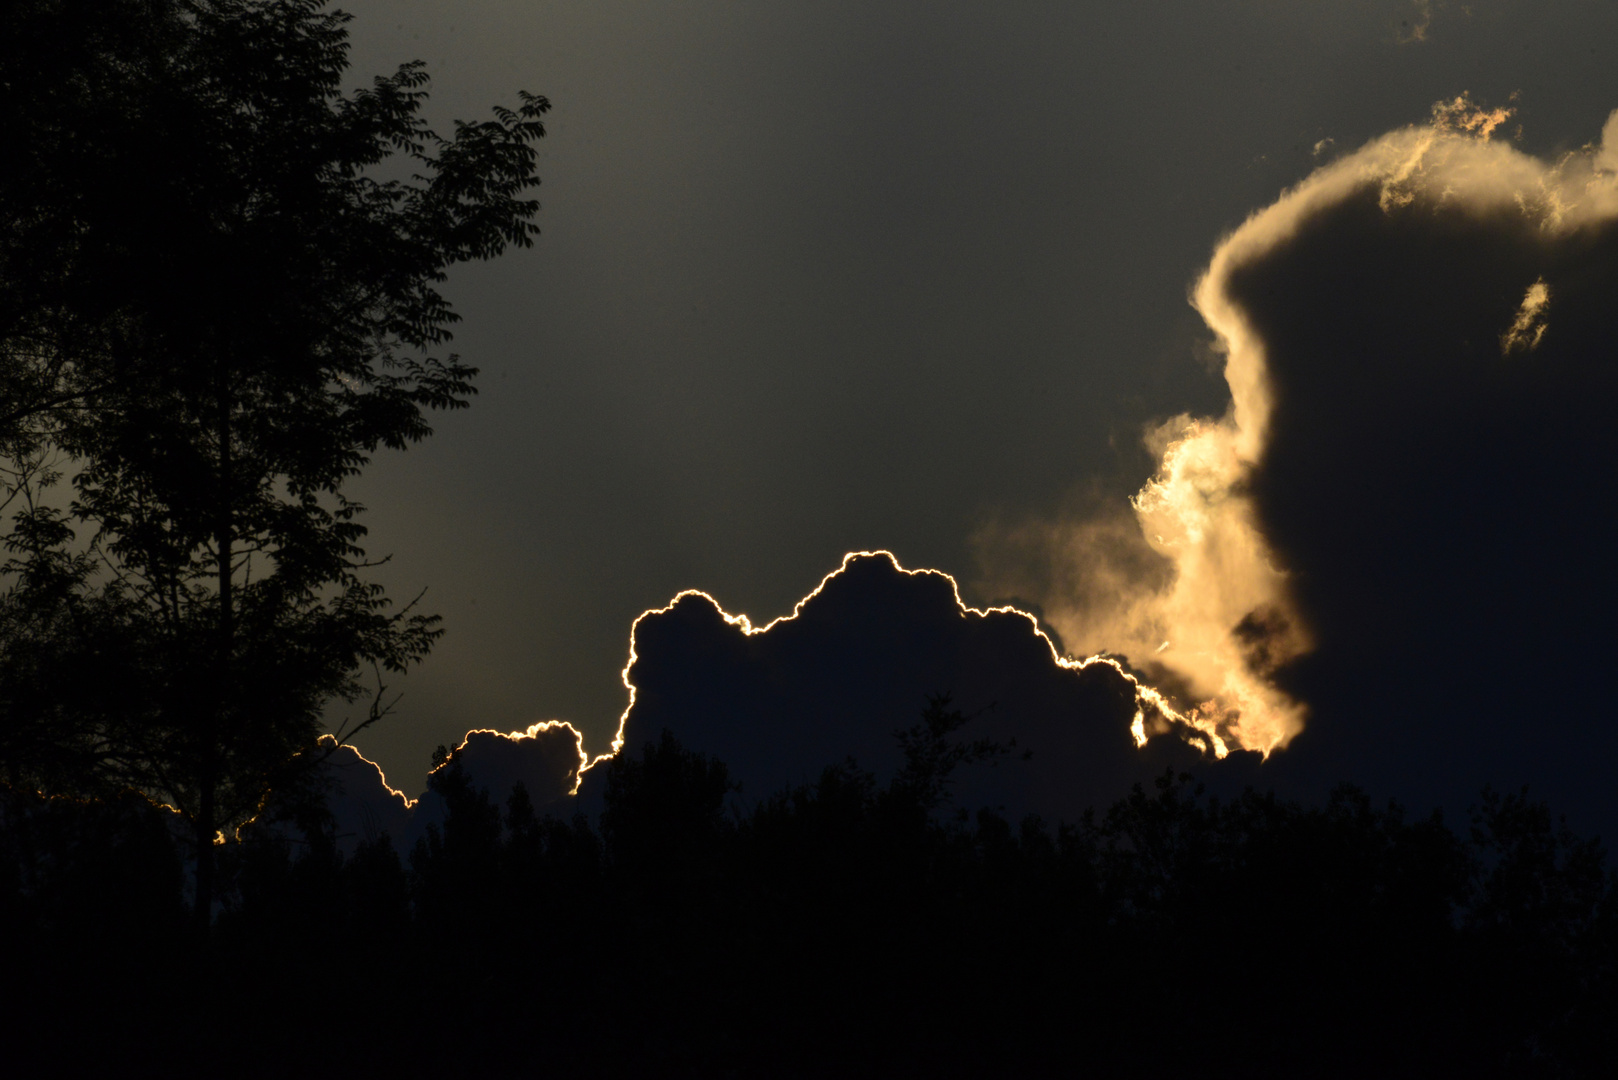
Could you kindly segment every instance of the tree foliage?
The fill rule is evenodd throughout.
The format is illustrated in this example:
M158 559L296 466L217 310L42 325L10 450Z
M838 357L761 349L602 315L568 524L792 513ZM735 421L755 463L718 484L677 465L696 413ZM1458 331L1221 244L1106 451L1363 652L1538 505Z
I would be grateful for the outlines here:
M379 679L419 661L442 632L435 617L392 602L368 577L362 509L343 489L379 448L401 449L431 434L427 413L466 406L477 370L444 349L457 318L440 289L451 266L533 243L535 143L548 102L534 94L441 137L422 118L428 77L419 61L345 93L347 15L310 0L22 0L0 48L0 143L20 151L0 177L0 448L8 463L7 591L0 599L0 747L11 782L93 793L135 788L178 808L194 823L200 846L250 817L271 788L304 774L329 700L361 701L374 674L361 726L385 712Z
M612 764L600 819L540 817L520 785L501 800L450 759L431 778L445 814L402 860L384 837L341 857L327 823L310 818L300 834L254 824L226 862L227 901L209 974L136 1011L109 992L90 1005L131 1038L116 1061L211 1075L249 1046L267 1074L297 1062L415 1075L465 1066L500 1075L839 1075L923 1069L928 1075L1262 1076L1606 1076L1612 1068L1618 887L1597 844L1576 837L1528 794L1485 795L1470 833L1341 787L1319 806L1252 791L1221 801L1173 773L1072 824L925 813L925 791L899 773L884 784L849 761L828 767L817 781L727 807L728 769L667 736ZM55 956L31 1013L44 1028L85 1025L84 970L138 971L177 936L177 865L148 806L13 798L0 808L0 916L30 956ZM176 1062L175 1016L214 1016L192 1063Z

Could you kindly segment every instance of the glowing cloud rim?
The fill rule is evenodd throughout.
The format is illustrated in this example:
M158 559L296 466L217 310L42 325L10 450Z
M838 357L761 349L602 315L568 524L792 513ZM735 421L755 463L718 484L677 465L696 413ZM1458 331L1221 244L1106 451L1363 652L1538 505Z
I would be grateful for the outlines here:
M610 750L591 759L580 771L581 783L584 772L613 757L624 748L626 725L636 702L637 688L629 676L638 658L636 643L640 623L646 618L669 613L683 600L694 597L710 603L727 624L737 627L747 636L762 635L779 625L797 620L805 608L858 559L883 558L898 572L909 577L936 577L948 583L959 616L983 618L993 614L1018 616L1028 621L1030 630L1046 645L1053 663L1064 670L1081 671L1096 664L1109 667L1134 687L1136 708L1130 729L1137 747L1144 746L1150 736L1171 730L1176 725L1182 725L1188 738L1204 742L1204 750L1222 759L1229 749L1217 733L1202 728L1191 714L1184 714L1175 709L1161 692L1142 682L1117 659L1103 652L1079 660L1064 656L1033 614L1011 606L980 608L965 604L955 577L936 569L906 569L888 549L854 551L845 554L839 567L824 576L815 587L795 604L791 613L776 618L761 626L755 626L746 614L730 614L710 593L699 589L685 589L661 607L646 610L634 620L631 628L629 658L620 676L630 698L620 717Z
M629 696L608 750L591 757L585 752L582 732L570 721L553 719L538 722L519 732L485 728L469 729L449 755L450 760L464 750L475 735L486 735L517 742L560 728L571 732L579 761L570 795L577 795L586 772L614 758L624 748L626 728L639 691L630 675L638 659L637 636L642 620L668 613L687 598L698 598L709 603L724 621L748 636L764 634L779 625L797 620L807 606L858 559L885 558L895 571L909 577L935 577L948 583L959 617L985 618L991 615L1010 615L1027 620L1030 631L1044 643L1055 666L1075 672L1098 665L1110 668L1133 687L1136 709L1129 729L1137 747L1143 747L1150 737L1175 730L1207 753L1223 759L1229 749L1225 741L1194 713L1179 712L1159 690L1143 682L1116 657L1102 652L1079 660L1062 654L1033 614L1010 605L980 608L965 604L956 578L936 569L906 569L891 551L880 549L845 553L840 565L829 573L786 614L757 626L746 613L729 613L712 594L700 589L684 589L662 606L644 610L631 625L628 659L619 676ZM390 785L379 765L345 742L360 761L375 768L386 792L402 801L407 811L419 803ZM428 772L428 777L444 767L443 763Z

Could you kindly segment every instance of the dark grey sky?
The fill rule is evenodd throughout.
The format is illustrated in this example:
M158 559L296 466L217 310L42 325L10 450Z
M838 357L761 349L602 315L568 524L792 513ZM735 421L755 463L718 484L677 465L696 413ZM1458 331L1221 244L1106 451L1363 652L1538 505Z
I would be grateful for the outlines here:
M785 612L851 549L889 547L906 563L974 577L971 536L986 520L1045 516L1097 478L1122 499L1151 467L1137 443L1146 423L1180 412L1219 414L1228 395L1207 359L1208 332L1185 298L1218 239L1321 161L1390 129L1425 119L1433 102L1464 92L1495 106L1515 92L1521 147L1544 156L1595 139L1618 100L1618 6L1593 0L1452 4L1383 0L1350 2L896 3L583 2L372 0L351 4L354 74L367 77L419 56L434 76L430 116L445 127L529 88L555 104L541 158L542 235L536 248L458 272L448 290L465 320L455 347L483 370L480 398L419 449L379 459L357 487L396 596L428 585L427 607L444 614L450 634L405 689L398 715L363 741L392 777L418 775L432 747L473 727L520 728L549 717L573 721L602 749L626 700L619 679L633 617L694 586L762 622Z

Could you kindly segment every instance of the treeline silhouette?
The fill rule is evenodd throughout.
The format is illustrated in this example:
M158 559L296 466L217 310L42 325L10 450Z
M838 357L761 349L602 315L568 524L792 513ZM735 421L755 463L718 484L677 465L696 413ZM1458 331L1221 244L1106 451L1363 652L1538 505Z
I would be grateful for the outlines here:
M996 748L955 738L965 718L940 697L900 738L906 765L884 785L850 761L828 767L816 782L746 803L722 763L685 750L671 734L609 763L599 818L540 816L520 784L500 798L478 788L452 758L431 777L448 813L409 853L373 836L346 858L318 802L278 807L221 852L222 909L206 942L187 915L186 872L166 814L141 801L75 802L6 793L2 908L15 991L13 1060L56 1069L87 1057L131 1073L241 1075L362 1070L365 1075L851 1075L1544 1076L1604 1075L1615 1057L1615 884L1598 843L1575 837L1527 793L1484 793L1468 829L1380 806L1347 785L1316 807L1253 791L1223 801L1175 774L1075 823L1010 822L988 809L970 815L950 805L951 774Z

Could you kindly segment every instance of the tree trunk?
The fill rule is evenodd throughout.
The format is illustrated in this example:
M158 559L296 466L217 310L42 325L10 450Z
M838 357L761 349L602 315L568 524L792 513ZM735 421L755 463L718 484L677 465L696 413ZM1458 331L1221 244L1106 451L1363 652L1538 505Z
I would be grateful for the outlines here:
M209 706L198 719L203 726L200 742L202 769L197 822L197 863L195 920L204 937L211 924L215 871L214 845L218 830L216 799L228 730L234 627L232 581L233 537L233 471L229 361L219 360L216 369L216 424L219 463L217 513L215 527L218 615L214 685Z
M200 794L198 814L195 822L196 862L194 919L199 936L205 944L210 932L214 889L215 867L214 844L217 828L215 824L215 792L212 777L204 778Z

